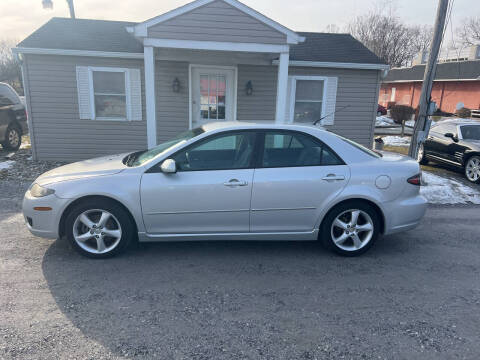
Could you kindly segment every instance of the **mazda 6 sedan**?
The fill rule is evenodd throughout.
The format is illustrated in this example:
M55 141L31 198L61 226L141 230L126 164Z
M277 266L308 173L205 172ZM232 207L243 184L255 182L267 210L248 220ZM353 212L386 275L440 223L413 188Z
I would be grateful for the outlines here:
M186 132L171 140L148 150L87 160L56 168L38 177L25 194L23 210L27 226L34 235L50 238L66 238L81 254L96 258L105 258L126 250L133 241L244 240L319 240L327 247L340 254L349 256L358 255L368 250L381 234L390 234L411 229L418 225L426 210L426 201L419 193L421 178L419 164L413 159L395 154L379 154L332 133L313 126L249 124L219 121Z

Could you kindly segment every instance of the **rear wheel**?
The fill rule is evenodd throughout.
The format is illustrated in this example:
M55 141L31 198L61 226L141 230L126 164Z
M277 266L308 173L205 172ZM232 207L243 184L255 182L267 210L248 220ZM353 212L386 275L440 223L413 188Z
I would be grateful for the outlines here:
M465 165L465 175L468 180L474 183L480 183L480 156L474 156L470 157L467 161Z
M346 256L357 256L367 251L374 243L378 237L380 230L380 223L379 216L375 208L365 202L359 201L353 201L341 204L333 208L326 216L322 223L321 232L321 240L325 246L339 254Z
M21 132L19 128L15 125L14 126L13 124L8 127L5 135L5 139L2 145L6 149L15 151L19 149L21 144Z
M107 258L118 254L126 250L130 244L133 238L134 226L128 212L121 206L113 202L106 200L90 200L79 204L73 208L67 216L66 223L66 236L74 248L82 255L93 258Z

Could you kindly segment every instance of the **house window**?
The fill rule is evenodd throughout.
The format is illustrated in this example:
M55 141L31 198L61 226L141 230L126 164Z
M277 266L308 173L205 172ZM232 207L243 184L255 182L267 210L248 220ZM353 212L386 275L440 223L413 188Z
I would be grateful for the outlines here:
M127 119L127 93L126 86L127 82L126 77L126 70L121 70L111 69L107 71L91 69L91 74L94 102L94 113L96 119L125 120Z
M294 122L305 123L312 123L322 117L322 111L324 99L324 90L325 80L296 80L295 102L293 118Z
M394 87L392 87L391 92L391 96L390 101L393 102L395 101L396 92L396 88Z

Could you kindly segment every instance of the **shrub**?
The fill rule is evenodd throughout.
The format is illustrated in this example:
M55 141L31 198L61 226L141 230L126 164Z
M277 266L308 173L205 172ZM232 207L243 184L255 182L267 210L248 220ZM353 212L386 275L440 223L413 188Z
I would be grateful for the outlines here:
M405 105L395 105L391 107L390 111L390 115L396 124L401 124L405 121L409 120L411 117L415 112L413 108L409 106Z
M467 108L464 107L456 111L456 116L460 117L461 118L470 118L471 116L471 110Z

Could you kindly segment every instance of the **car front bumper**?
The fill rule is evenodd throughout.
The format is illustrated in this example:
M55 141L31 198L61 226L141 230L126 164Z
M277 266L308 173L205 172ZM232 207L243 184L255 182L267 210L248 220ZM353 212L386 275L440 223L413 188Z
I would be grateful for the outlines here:
M385 220L385 229L384 234L387 235L410 230L418 226L425 214L428 205L426 199L421 195L408 198L403 198L384 204Z
M29 230L33 235L45 238L50 238L55 239L59 237L59 224L61 216L68 203L69 199L61 199L54 194L38 198L32 196L28 189L24 197L22 208L26 224ZM45 210L49 208L52 210Z

